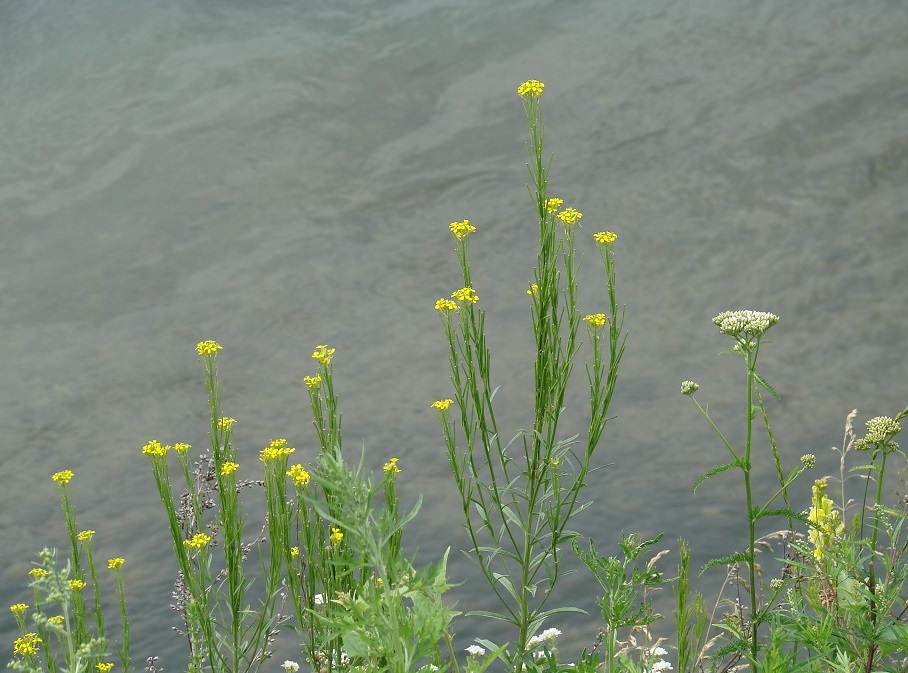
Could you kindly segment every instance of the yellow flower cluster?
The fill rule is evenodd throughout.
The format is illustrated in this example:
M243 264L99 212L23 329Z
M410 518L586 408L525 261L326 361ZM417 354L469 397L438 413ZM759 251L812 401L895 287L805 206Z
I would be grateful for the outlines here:
M573 208L567 208L556 216L566 225L573 225L582 218L582 213Z
M397 465L398 461L398 457L392 457L388 462L384 464L383 469L384 473L390 475L395 475L401 472Z
M538 284L534 283L532 283L527 290L527 294L532 296L536 296L539 292L539 288Z
M521 96L540 97L543 91L545 86L543 82L534 79L523 82L518 88L517 93Z
M318 345L312 355L312 357L324 365L329 365L331 361L336 349L327 347L327 345Z
M295 486L302 488L308 486L310 479L310 474L305 470L301 464L294 464L285 474L290 477Z
M589 323L590 327L597 328L604 326L607 320L605 314L601 313L591 314L584 317L583 320Z
M604 245L608 245L614 243L617 239L617 234L613 232L609 231L603 232L598 232L594 234L594 240L598 243Z
M206 546L211 541L211 537L204 533L196 533L191 539L184 540L184 544L188 547L196 549L200 549Z
M271 441L270 445L260 451L260 460L264 462L281 459L286 457L293 453L296 449L287 446L287 439L280 438Z
M337 545L343 540L344 534L339 528L333 527L331 529L331 533L329 537L331 544Z
M812 505L808 514L808 520L812 525L808 533L808 538L815 548L813 553L816 559L822 559L831 541L844 533L844 526L840 512L834 508L834 502L826 496L827 482L825 478L816 480L812 488Z
M453 401L450 399L445 399L441 400L434 401L431 406L435 409L440 411L444 411L449 408Z
M474 288L466 287L452 293L452 298L464 302L475 303L479 301L479 296L476 294Z
M298 557L300 553L300 548L297 546L293 546L295 547L291 547L290 552L291 557L294 558Z
M90 541L95 533L97 531L91 530L85 530L78 533L77 538L80 541Z
M223 464L221 468L221 476L228 476L234 473L238 469L239 465L238 463L228 461Z
M457 239L462 240L468 237L472 233L476 231L476 227L469 224L469 220L467 218L461 222L452 222L449 226L452 233Z
M157 440L153 439L142 448L142 453L154 457L163 457L171 447L169 446L164 446Z
M80 579L70 579L67 583L71 589L75 591L79 591L83 589L87 586L86 582Z
M50 573L49 571L43 568L34 568L29 571L29 575L36 580L42 579L48 576Z
M435 309L440 311L447 312L453 311L458 309L458 304L455 302L445 298L441 298L436 301L435 305Z
M558 210L564 203L563 199L559 198L549 198L546 202L546 209L548 213L552 213Z
M62 625L64 621L64 615L57 615L48 618L48 623L58 626Z
M43 640L35 633L27 633L14 641L14 647L13 651L14 655L25 656L35 656L37 653L37 647Z
M222 346L215 341L211 340L207 340L197 344L197 351L200 356L212 356L222 349Z
M102 662L95 665L97 669L101 673L108 673L113 668L114 664L109 662Z
M235 423L237 422L236 419L228 417L221 417L217 422L217 428L223 430L230 431Z
M52 475L52 480L57 483L63 485L67 485L73 477L74 473L70 470L63 470Z
M191 445L187 443L174 443L173 448L177 453L181 455L185 455L191 447Z
M23 603L18 603L10 606L10 610L13 614L17 615L21 615L27 611L29 606Z
M312 389L318 387L322 379L320 375L314 376L304 376L303 381L308 388Z
M120 567L125 563L125 559L121 557L115 557L117 558L112 558L108 560L108 569L116 569Z

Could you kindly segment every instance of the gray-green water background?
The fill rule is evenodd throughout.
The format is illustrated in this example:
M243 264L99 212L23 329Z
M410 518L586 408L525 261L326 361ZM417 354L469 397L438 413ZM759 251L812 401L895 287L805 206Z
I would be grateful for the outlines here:
M697 564L745 544L739 481L726 474L691 496L691 481L727 454L678 387L689 377L734 439L741 438L741 368L709 319L731 307L770 310L782 317L761 357L764 373L785 398L771 406L782 453L789 465L807 450L820 457L816 475L832 473L846 413L857 406L867 417L898 412L908 400L905 351L908 248L908 7L903 1L543 1L329 0L305 2L27 0L0 2L0 545L0 596L29 603L26 573L38 548L66 545L53 471L74 469L71 491L80 527L96 529L97 558L124 556L136 659L158 654L169 671L185 665L169 606L174 567L163 514L141 447L149 439L206 445L206 397L194 347L203 338L222 342L223 410L239 420L235 433L247 477L255 475L257 453L272 437L287 437L307 462L315 446L301 376L314 372L311 349L320 342L336 347L335 369L349 451L365 446L368 465L399 455L404 498L427 497L407 540L428 561L452 546L451 578L466 583L451 593L463 609L495 608L459 549L466 547L431 400L450 395L445 350L432 303L460 285L448 223L468 217L479 229L472 241L475 286L486 308L503 428L528 424L532 354L526 286L532 278L536 229L526 188L525 120L515 87L526 78L543 79L547 150L555 153L549 192L582 211L583 312L603 310L602 278L591 233L616 230L619 286L631 337L600 460L614 465L593 475L586 494L596 500L577 525L610 553L621 529L691 539ZM592 618L561 623L566 657L593 640L598 623ZM596 612L589 579L578 573L561 584L562 600ZM566 428L583 426L586 390L581 367L567 403ZM464 647L476 636L508 637L485 623L467 619L457 626ZM0 617L0 649L11 647L15 624L6 609ZM756 464L763 490L773 485L771 462ZM250 522L261 522L261 500L246 499ZM717 570L700 585L714 588L722 573ZM810 479L796 492L807 507Z

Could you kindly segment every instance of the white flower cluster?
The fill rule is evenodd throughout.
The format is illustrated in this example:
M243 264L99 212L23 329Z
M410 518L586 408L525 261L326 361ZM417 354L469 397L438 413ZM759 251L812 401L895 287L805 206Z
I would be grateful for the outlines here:
M470 656L482 656L486 653L485 649L477 645L472 645L464 649Z
M287 673L297 673L300 667L298 663L290 660L286 660L281 666Z
M691 395L696 392L699 388L699 384L693 381L683 381L681 385L681 390L682 394L687 395Z
M671 663L662 659L668 652L664 648L656 646L649 651L649 656L657 658L651 665L649 669L646 669L645 673L660 673L664 671L669 671L673 669Z
M779 317L774 314L767 312L747 310L738 310L736 311L726 311L713 318L713 322L719 327L721 332L733 336L759 337L779 321Z
M562 632L556 628L550 628L530 638L527 643L527 648L535 648L545 644L554 645L558 637Z
M900 432L901 427L898 422L887 416L881 416L870 419L866 422L867 432L865 436L855 442L855 450L867 450L875 447L879 445L885 445L884 449L888 451L899 449L898 444L890 439L892 437Z

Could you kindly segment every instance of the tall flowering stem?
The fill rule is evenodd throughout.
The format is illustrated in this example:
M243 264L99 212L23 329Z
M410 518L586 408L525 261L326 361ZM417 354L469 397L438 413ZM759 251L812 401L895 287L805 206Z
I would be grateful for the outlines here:
M531 79L518 87L529 125L528 166L531 181L528 187L538 222L539 253L530 290L532 324L535 343L532 426L507 443L502 440L494 408L490 350L485 335L485 311L479 306L470 264L469 238L477 229L466 220L450 224L464 286L436 303L447 343L454 399L437 400L433 405L441 422L450 467L461 496L464 520L477 564L502 606L503 611L474 613L507 621L517 629L516 651L506 657L515 671L522 671L530 650L528 644L549 616L576 608L547 606L562 571L561 550L578 535L567 528L570 518L586 506L577 502L601 436L624 348L623 311L617 307L613 253L614 233L602 243L610 310L589 327L594 359L588 369L591 397L590 424L581 450L574 450L574 438L562 438L559 426L567 387L579 345L580 314L577 308L577 230L582 213L547 195L548 167L543 159L543 127L540 100L545 84ZM462 439L455 434L455 421L459 421ZM521 450L509 453L510 445L517 444Z

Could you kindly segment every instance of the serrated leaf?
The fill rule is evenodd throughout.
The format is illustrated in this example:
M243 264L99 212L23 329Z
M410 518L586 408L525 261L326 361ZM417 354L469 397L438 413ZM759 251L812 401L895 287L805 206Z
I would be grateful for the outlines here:
M735 467L739 467L741 462L737 459L734 459L728 463L713 468L699 477L694 483L692 487L692 492L696 493L697 488L710 478L716 475Z
M705 565L701 567L699 574L701 575L708 569L720 565L729 565L737 563L748 563L750 560L750 554L746 551L740 551L733 554L720 557L709 560Z

